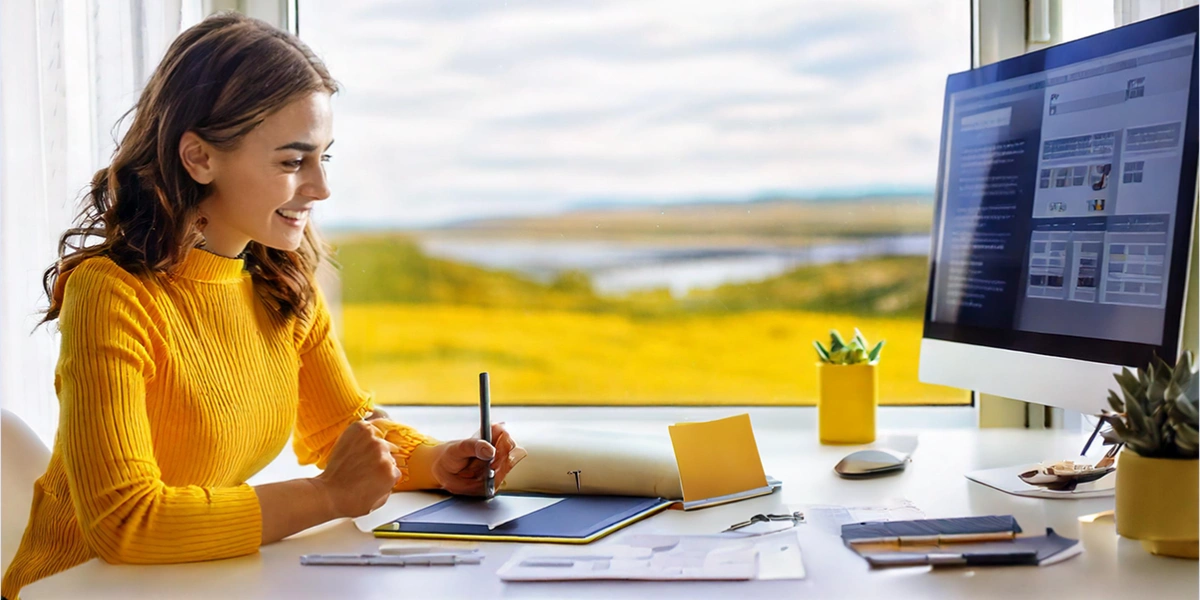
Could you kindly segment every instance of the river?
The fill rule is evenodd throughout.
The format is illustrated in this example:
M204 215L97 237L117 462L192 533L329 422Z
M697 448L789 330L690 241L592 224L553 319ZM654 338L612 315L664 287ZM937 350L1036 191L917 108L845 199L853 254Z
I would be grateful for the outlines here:
M421 240L422 249L429 255L494 269L513 270L546 282L565 270L578 270L588 273L597 292L608 295L667 287L677 298L696 288L710 288L729 283L741 283L765 280L801 266L843 262L882 256L927 256L931 245L928 234L868 238L800 247L789 247L766 245L712 246L663 245L600 241L465 240L461 239L429 238Z

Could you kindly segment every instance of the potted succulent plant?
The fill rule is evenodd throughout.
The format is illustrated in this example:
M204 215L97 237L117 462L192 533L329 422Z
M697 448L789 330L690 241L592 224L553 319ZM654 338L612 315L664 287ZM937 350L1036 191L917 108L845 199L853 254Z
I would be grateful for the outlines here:
M859 330L855 328L855 335L848 344L835 329L830 332L830 346L828 350L818 341L813 342L820 360L817 364L819 388L818 413L820 443L843 444L857 444L874 442L876 434L875 421L878 391L877 365L884 342L881 341L868 351L869 345Z
M1140 540L1144 548L1155 554L1196 559L1198 555L1198 441L1197 422L1200 378L1193 371L1194 357L1190 351L1184 353L1173 367L1157 357L1145 368L1132 373L1126 368L1115 377L1120 387L1121 395L1111 391L1108 400L1115 413L1104 413L1113 429L1105 434L1106 441L1126 445L1118 458L1116 474L1116 512L1117 532L1123 537Z

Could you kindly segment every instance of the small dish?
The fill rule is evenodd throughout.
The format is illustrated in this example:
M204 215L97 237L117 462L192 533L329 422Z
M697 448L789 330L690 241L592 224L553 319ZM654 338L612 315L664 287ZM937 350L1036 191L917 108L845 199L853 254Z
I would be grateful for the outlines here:
M1095 481L1117 470L1112 465L1100 468L1061 474L1051 474L1042 469L1033 469L1020 474L1019 478L1026 483L1055 491L1074 491L1078 484Z

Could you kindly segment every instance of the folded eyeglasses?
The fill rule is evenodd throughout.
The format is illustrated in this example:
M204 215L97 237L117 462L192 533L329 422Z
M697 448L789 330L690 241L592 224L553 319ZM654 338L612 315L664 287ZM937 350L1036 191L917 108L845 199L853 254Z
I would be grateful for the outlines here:
M729 532L744 528L757 523L775 521L791 521L793 526L799 523L805 522L804 515L799 511L788 514L756 514L749 519L732 525L723 532Z

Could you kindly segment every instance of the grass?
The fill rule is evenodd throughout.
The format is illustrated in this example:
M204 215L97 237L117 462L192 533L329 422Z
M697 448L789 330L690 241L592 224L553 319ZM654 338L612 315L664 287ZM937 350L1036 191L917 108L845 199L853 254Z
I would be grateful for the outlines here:
M615 297L596 295L586 274L571 271L546 284L515 274L425 256L409 237L394 235L358 235L338 240L338 260L343 266L343 326L346 351L361 384L386 404L475 404L477 372L492 372L497 404L747 404L792 405L815 404L817 390L813 339L826 339L831 328L849 331L858 326L870 340L887 339L880 367L880 402L884 404L957 404L970 402L966 391L918 383L917 366L927 269L925 258L888 258L800 268L768 280L695 291L680 299L662 289Z
M757 311L723 315L700 315L666 319L645 319L616 314L593 314L574 311L425 305L349 305L344 308L343 323L347 352L362 386L375 391L381 404L472 404L477 402L476 373L488 370L492 375L494 401L499 404L708 404L814 405L817 393L815 355L810 341L826 338L830 327L850 332L857 325L870 340L888 339L880 365L880 404L960 404L970 401L966 391L918 383L916 375L921 324L920 320L779 311Z

